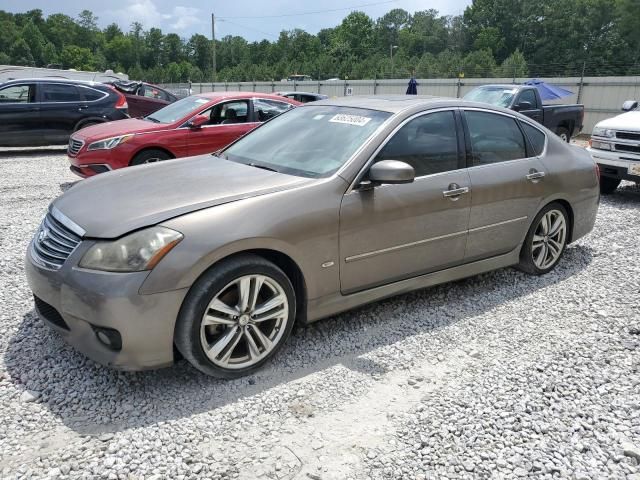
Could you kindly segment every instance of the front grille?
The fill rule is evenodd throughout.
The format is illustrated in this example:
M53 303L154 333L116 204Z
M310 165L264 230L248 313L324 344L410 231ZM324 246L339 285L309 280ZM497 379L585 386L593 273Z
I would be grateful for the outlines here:
M81 241L81 237L79 236L54 218L50 213L47 213L37 232L33 241L33 248L34 258L37 262L46 267L52 269L59 269Z
M38 313L40 317L58 327L67 330L71 330L60 314L54 307L45 302L41 299L34 295L34 302Z
M615 149L616 151L620 151L636 153L640 153L640 145L637 146L624 144L615 144Z
M636 133L637 132L616 132L616 138L632 140L636 140L640 141L640 132Z
M70 138L68 148L68 152L73 155L77 155L77 154L80 150L84 144L84 141L72 138Z

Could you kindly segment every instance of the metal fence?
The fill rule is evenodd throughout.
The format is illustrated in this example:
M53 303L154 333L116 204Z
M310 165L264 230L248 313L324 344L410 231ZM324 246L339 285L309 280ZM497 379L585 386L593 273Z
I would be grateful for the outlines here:
M207 92L246 91L269 93L280 91L303 91L321 93L329 96L399 94L405 94L408 79L380 79L373 80L306 81L302 82L244 82L167 84L163 87L182 96L188 93L194 94ZM626 100L631 99L640 100L640 76L622 76L620 77L568 77L542 78L546 82L563 87L574 92L574 95L565 98L561 101L548 103L581 103L585 105L585 116L583 133L590 133L595 125L600 121L620 113L622 104ZM461 97L476 86L494 83L522 83L529 78L483 78L457 79L418 79L418 93L422 95L430 95L452 97Z

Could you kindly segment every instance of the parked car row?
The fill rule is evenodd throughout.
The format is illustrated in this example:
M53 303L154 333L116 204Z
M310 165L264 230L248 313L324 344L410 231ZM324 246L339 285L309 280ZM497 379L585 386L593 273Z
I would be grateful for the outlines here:
M144 119L132 119L83 129L72 136L72 159L81 173L91 174L93 162L137 158L139 146L169 138L190 156L189 145L202 139L204 155L140 166L83 180L53 201L27 251L26 272L40 318L78 350L104 365L131 370L160 367L173 363L177 353L206 374L228 378L249 374L274 357L286 341L295 322L308 323L382 298L508 266L539 276L556 267L567 245L587 234L594 226L599 200L597 167L588 152L567 144L530 118L511 110L460 100L398 96L350 97L303 104L271 95L217 93L196 95L171 104ZM208 133L229 131L228 146L216 150L207 139Z
M289 109L301 104L289 98L266 94L221 92L199 94L184 98L140 119L129 119L107 124L96 125L76 132L70 137L68 153L72 171L83 178L124 167L213 152L221 149L260 124Z

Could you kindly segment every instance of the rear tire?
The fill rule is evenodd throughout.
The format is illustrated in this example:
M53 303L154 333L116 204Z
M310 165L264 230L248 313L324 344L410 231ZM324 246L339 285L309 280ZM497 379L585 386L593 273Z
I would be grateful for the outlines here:
M600 192L603 194L610 194L614 192L618 187L622 180L618 179L609 177L600 177Z
M236 378L253 373L273 357L282 347L292 330L296 314L295 292L289 278L278 266L257 255L242 255L222 262L203 275L191 288L185 299L178 316L175 332L175 345L187 361L204 373L218 378Z
M129 166L133 166L140 165L150 163L155 163L160 161L167 160L173 157L163 150L153 149L148 149L150 150L145 150L137 154L132 160Z
M543 208L534 219L522 247L518 267L522 271L535 275L545 274L554 269L563 254L568 241L569 229L569 217L565 208L559 203L551 203Z
M563 127L561 127L556 130L556 134L566 143L570 143L571 137L569 130Z

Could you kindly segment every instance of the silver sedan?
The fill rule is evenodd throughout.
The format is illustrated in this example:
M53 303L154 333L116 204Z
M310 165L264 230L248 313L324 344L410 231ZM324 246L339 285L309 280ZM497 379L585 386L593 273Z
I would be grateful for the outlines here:
M598 174L594 161L583 149L565 144L547 130L516 112L454 99L375 96L325 100L287 111L216 154L136 167L84 180L54 201L27 251L26 271L40 317L80 351L106 365L128 370L165 366L174 362L174 345L189 362L207 374L228 378L247 374L262 366L283 346L295 322L312 322L372 301L512 265L534 275L545 274L559 263L566 245L587 234L594 226L599 201Z

